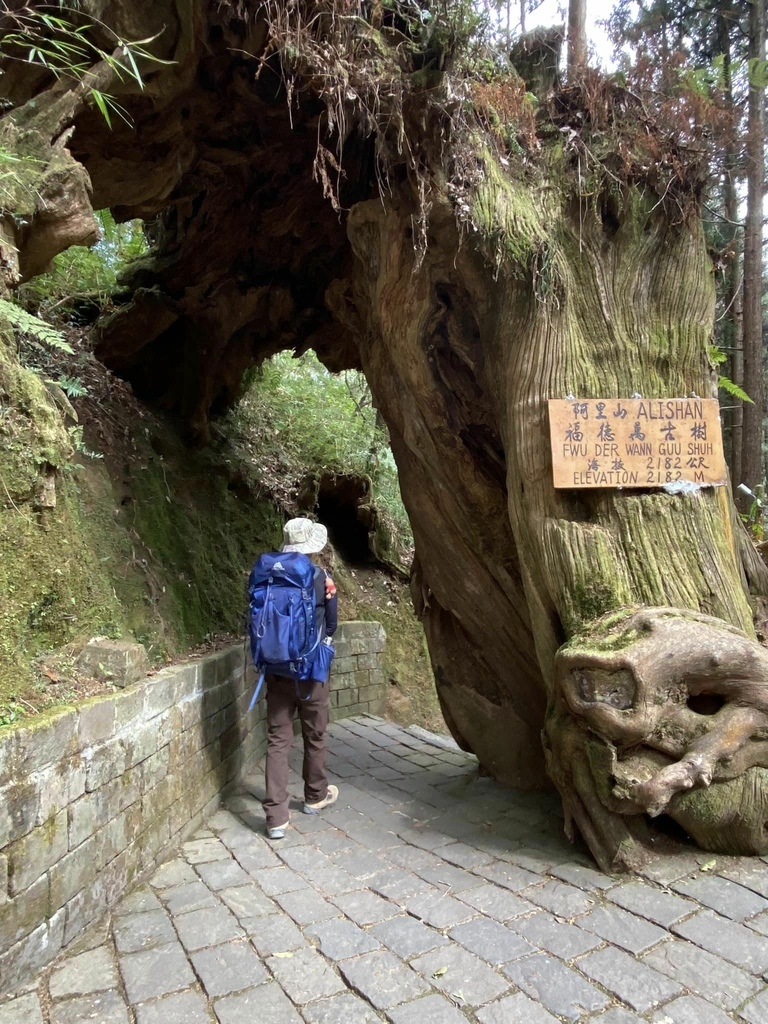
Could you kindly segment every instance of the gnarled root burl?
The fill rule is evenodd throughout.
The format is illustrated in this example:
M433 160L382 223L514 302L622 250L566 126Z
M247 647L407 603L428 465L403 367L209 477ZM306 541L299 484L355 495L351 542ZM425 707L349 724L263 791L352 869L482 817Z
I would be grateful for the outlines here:
M675 820L704 848L735 854L768 854L768 761L768 649L724 621L690 611L670 608L646 608L601 620L593 634L574 638L557 653L554 688L544 731L548 770L563 795L567 829L571 835L578 829L604 870L632 869L647 858L652 838L647 819L665 813Z

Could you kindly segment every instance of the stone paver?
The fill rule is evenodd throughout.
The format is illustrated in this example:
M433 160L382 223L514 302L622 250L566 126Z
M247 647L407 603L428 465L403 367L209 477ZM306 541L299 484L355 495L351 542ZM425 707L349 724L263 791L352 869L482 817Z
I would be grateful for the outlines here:
M50 978L49 989L52 1000L68 996L84 995L117 987L117 970L108 948L101 947L70 958L63 967L54 970Z
M117 991L105 991L87 996L63 1000L52 1005L50 1012L50 1024L80 1024L85 1021L101 1024L129 1024L128 1008ZM170 1021L166 1024L176 1024Z
M179 857L165 863L158 869L150 880L150 884L154 887L161 890L197 881L197 876L191 865Z
M514 931L495 921L484 918L479 918L452 929L449 936L493 966L499 965L534 951L534 947Z
M725 1013L698 997L686 996L679 998L668 1004L651 1018L653 1024L730 1024L731 1020Z
M537 909L534 905L506 890L500 890L498 886L489 883L458 893L458 898L481 913L499 922L506 922L529 913Z
M140 887L129 894L118 904L114 911L115 915L149 912L161 908L160 902L154 892L146 885Z
M208 907L217 905L216 897L203 882L199 880L167 889L162 892L162 898L169 912L174 916Z
M349 993L327 999L319 1000L304 1007L302 1012L308 1024L354 1024L380 1024L381 1019L377 1012L366 1002L357 996Z
M44 1024L39 1000L36 994L32 993L21 996L4 1004L0 1004L0 1024Z
M626 953L615 948L610 947L593 953L578 961L579 970L637 1011L643 1012L682 992L681 986L636 960Z
M601 939L594 934L583 930L577 926L558 920L547 912L541 912L528 917L510 922L509 926L533 944L541 949L567 960L594 949L601 944Z
M218 896L234 914L239 919L250 919L264 915L277 913L278 908L272 900L265 896L261 889L254 882L247 885L219 891Z
M108 924L85 935L42 976L38 992L0 1002L0 1024L278 1024L555 1024L768 1024L768 864L759 858L717 858L689 849L650 863L635 877L604 875L564 841L557 802L552 796L511 792L476 774L476 763L449 742L366 715L330 726L328 765L342 792L338 804L316 818L294 813L293 827L282 842L267 842L259 800L264 772L249 771L244 791L235 795L143 883L120 899ZM295 748L291 758L290 797L302 800L301 751Z
M510 988L509 982L502 977L476 956L453 942L450 946L438 949L422 957L411 961L411 967L418 972L434 987L441 989L449 994L460 993L464 1001L471 1006L479 1006L496 999Z
M114 923L114 935L116 948L119 954L130 953L173 942L177 937L169 917L161 910L144 913L132 914L121 917Z
M333 902L342 912L359 926L365 926L379 923L395 916L401 912L399 906L367 890L339 894L333 898Z
M406 959L416 955L423 954L439 946L447 944L448 939L438 932L412 917L406 915L402 915L380 923L371 928L371 932L386 946L399 957Z
M384 1010L417 997L429 991L429 986L418 974L389 952L375 951L354 959L342 961L340 966L344 976L354 990L363 996L377 1009Z
M226 907L219 904L209 908L204 908L193 913L185 914L176 918L175 925L182 943L188 952L214 945L239 937L243 932L236 918Z
M206 999L197 991L191 990L171 995L155 1001L138 1005L135 1009L136 1017L136 1024L209 1024L212 1020L212 1015Z
M732 1010L758 991L761 984L754 976L710 953L684 941L675 940L664 943L642 958L645 963L678 982L686 988L700 995L722 1009Z
M479 1011L476 1017L481 1024L524 1024L558 1024L557 1019L539 1004L535 1002L523 993L516 993Z
M561 961L545 954L538 954L505 966L504 972L523 992L543 1005L552 1013L573 1021L579 1020L586 1012L604 1009L610 1002L608 997Z
M305 948L297 951L289 957L285 958L274 957L267 960L267 965L281 986L295 1003L302 1005L317 999L332 996L343 992L347 989L339 976L331 968L323 956L313 949Z
M276 915L265 915L242 921L243 927L249 935L256 950L263 957L291 951L306 945L306 941L302 933L287 916Z
M254 987L268 980L268 975L263 963L249 944L242 940L235 940L224 944L204 949L192 955L192 962L205 990L210 997L222 996Z
M768 1019L768 988L759 995L747 1003L740 1011L740 1016L750 1024L764 1024Z
M747 888L729 879L715 876L700 877L679 882L672 887L677 891L694 899L725 917L735 921L742 921L768 909L768 900Z
M321 951L332 960L342 960L378 949L381 945L374 937L351 922L339 919L330 921L310 928L306 933L309 937L318 939Z
M183 949L178 942L144 952L127 955L120 960L120 967L128 999L134 1004L184 989L195 983L195 978Z
M594 933L607 941L636 955L643 953L667 937L667 931L618 907L610 906L599 907L578 919L579 926Z
M389 1016L393 1024L465 1024L466 1019L453 1003L441 996L435 995L430 995L391 1010Z
M607 898L625 909L666 929L699 909L696 903L659 889L641 881L633 881L615 887L607 894Z
M744 926L721 917L710 911L702 911L673 928L674 932L683 937L738 966L742 966L752 973L759 974L768 970L768 938L763 938Z
M272 982L244 992L238 995L228 996L214 1002L214 1010L218 1024L302 1024L301 1018L283 991L277 983Z

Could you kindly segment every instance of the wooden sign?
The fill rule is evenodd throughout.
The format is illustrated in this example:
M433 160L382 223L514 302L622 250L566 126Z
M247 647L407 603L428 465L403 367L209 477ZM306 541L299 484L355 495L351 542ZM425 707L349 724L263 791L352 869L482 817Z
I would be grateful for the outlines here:
M692 485L716 486L725 484L727 479L718 402L714 399L684 398L680 399L577 399L549 400L549 412L554 484L555 488L666 488L672 490L685 490Z

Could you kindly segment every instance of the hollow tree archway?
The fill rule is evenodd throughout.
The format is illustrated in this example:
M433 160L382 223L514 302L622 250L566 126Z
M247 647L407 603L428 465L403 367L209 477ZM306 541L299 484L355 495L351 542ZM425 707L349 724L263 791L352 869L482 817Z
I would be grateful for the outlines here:
M35 207L24 226L5 218L6 283L35 271L62 246L89 238L91 202L124 218L158 218L156 253L130 273L122 306L98 326L96 353L144 396L177 414L193 441L206 441L209 417L235 400L245 368L280 349L313 347L331 369L362 368L387 424L415 537L414 599L426 627L441 703L453 734L500 780L520 785L545 786L544 760L562 795L569 827L581 832L603 867L632 867L646 856L647 814L665 810L711 847L766 850L763 724L768 668L752 627L749 591L767 593L766 574L739 529L728 493L554 492L544 403L548 397L712 394L715 380L706 355L713 310L711 271L696 208L705 171L680 144L662 136L624 90L604 84L597 107L578 86L557 95L529 152L511 162L487 123L476 117L461 81L431 65L401 24L371 24L366 5L296 5L165 1L151 6L167 27L154 45L174 66L151 69L145 95L110 82L135 122L110 131L76 91L21 74L10 84L15 109L0 122L6 145L34 138L48 191L71 181L67 201ZM587 202L580 188L579 135L593 131L612 137L617 148L592 165L590 187L606 202ZM747 828L733 836L725 817L712 817L720 786L737 790ZM675 742L639 704L685 707L671 718ZM713 715L688 705L683 696L722 692L726 703ZM657 144L656 181L648 172L643 137ZM105 15L124 20L129 5L113 0ZM671 634L684 657L664 659ZM684 666L686 653L699 667L694 679ZM130 25L142 34L142 6Z

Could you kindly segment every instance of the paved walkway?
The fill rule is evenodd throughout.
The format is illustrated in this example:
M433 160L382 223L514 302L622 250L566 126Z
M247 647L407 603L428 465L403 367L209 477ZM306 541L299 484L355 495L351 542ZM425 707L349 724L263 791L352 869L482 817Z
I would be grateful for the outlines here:
M335 724L330 728L330 766L343 791L340 803L320 818L293 813L294 828L279 845L265 841L260 803L250 795L235 797L179 853L116 908L110 928L97 929L42 979L39 990L0 1006L0 1024L316 1024L552 1024L556 1021L588 1021L592 1024L726 1024L730 1021L768 1024L768 864L758 859L724 859L690 852L666 861L640 878L605 877L561 839L557 801L548 797L511 793L476 775L474 760L379 719L366 717ZM247 787L258 797L261 779L253 777ZM293 771L292 792L300 797L299 776Z

